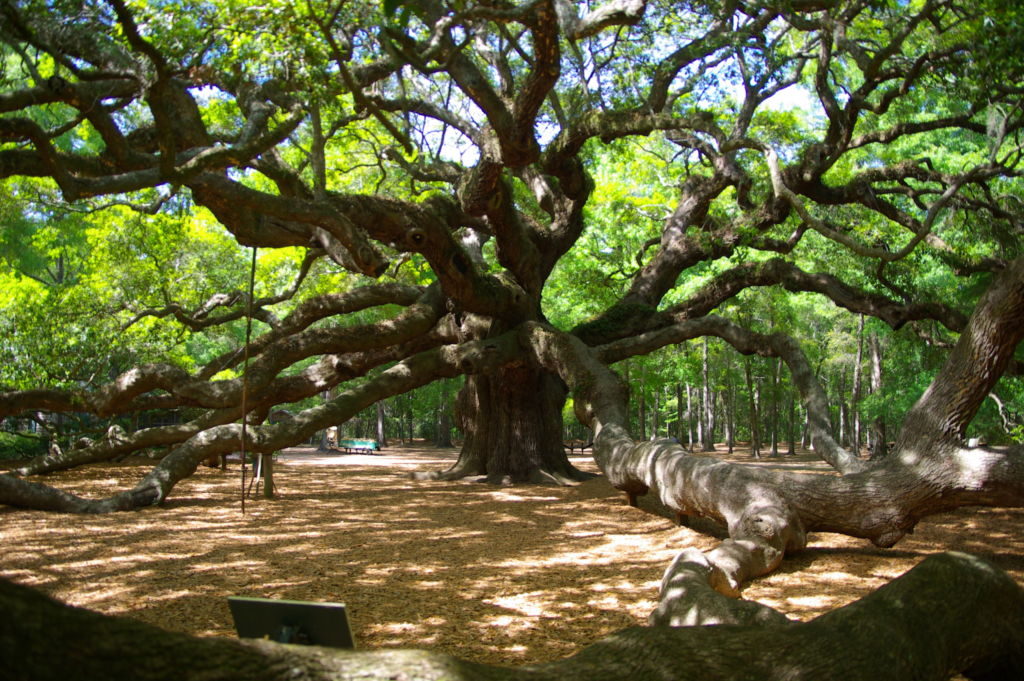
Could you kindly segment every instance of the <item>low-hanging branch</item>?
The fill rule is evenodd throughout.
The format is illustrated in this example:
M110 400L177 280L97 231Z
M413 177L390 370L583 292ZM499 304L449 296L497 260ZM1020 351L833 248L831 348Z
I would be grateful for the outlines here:
M211 381L203 377L211 373L209 366L198 378L175 366L151 364L129 370L113 381L93 391L40 390L0 393L0 417L35 409L46 409L52 412L74 411L106 416L128 409L135 398L156 390L161 390L180 399L179 404L212 408L229 408L237 404L242 385L241 378ZM395 319L372 324L338 328L316 328L285 334L271 331L269 340L260 339L255 342L260 352L248 370L249 389L255 395L270 388L283 370L304 359L324 354L341 354L383 349L424 335L437 324L445 314L435 290L428 289L417 301ZM308 326L309 317L316 317L315 306L326 303L322 298L303 310L295 325ZM236 352L213 372L221 371L227 366L237 363ZM349 297L345 302L354 303L360 299Z
M877 318L898 330L909 322L930 319L938 321L949 330L959 332L966 326L967 316L948 305L936 302L900 303L880 295L859 290L845 283L835 275L821 272L809 273L780 257L761 262L744 264L722 272L686 300L666 308L662 313L667 318L678 320L690 319L707 314L742 291L752 287L780 285L788 291L814 292L823 295L838 306L853 312Z
M248 429L246 446L250 452L269 453L305 440L317 431L347 420L362 410L385 398L403 393L441 378L492 371L501 366L520 362L518 339L514 332L497 338L438 347L409 356L407 347L406 358L360 385L351 386L325 404L303 410L284 423L254 426ZM132 489L102 500L88 500L8 475L0 475L0 504L18 507L38 507L41 502L47 510L99 513L127 510L155 504L166 498L177 482L192 474L202 461L212 456L238 451L241 441L241 425L234 423L241 415L237 409L220 413L222 426L207 423L201 428L182 426L182 432L193 432L190 436L175 447ZM53 490L53 494L45 498L46 489Z
M828 455L836 453L829 443L826 404L799 346L783 335L754 335L724 320L709 318L689 321L634 339L591 350L577 338L538 324L523 328L524 343L532 347L538 362L558 372L575 393L578 418L594 429L594 457L612 485L632 498L655 492L663 505L681 515L700 515L726 525L730 538L705 555L708 581L719 590L734 595L746 579L774 570L787 552L803 549L809 531L829 531L867 538L880 547L893 546L925 516L965 505L1024 506L1024 446L999 450L965 447L959 439L1024 336L1019 320L1024 306L1024 257L1020 257L995 280L977 306L947 362L905 421L895 454L871 465L851 458L852 467L834 463L845 475L833 476L770 471L690 455L680 446L662 441L640 442L628 433L625 387L605 363L633 352L633 343L657 348L674 341L708 334L720 336L742 352L782 356L790 367L819 440L814 443ZM979 373L972 358L987 358Z
M121 326L124 331L147 317L164 318L170 316L193 332L239 320L246 315L245 295L240 291L229 293L219 293L212 296L204 303L191 311L185 309L181 304L171 303L161 308L152 308L136 311L132 317ZM252 301L249 315L276 329L280 324L280 320L267 308L292 299L299 290L309 273L313 265L324 253L311 248L306 253L293 282L288 288L275 295L262 297ZM237 309L211 316L212 312L219 308L229 308L237 305Z

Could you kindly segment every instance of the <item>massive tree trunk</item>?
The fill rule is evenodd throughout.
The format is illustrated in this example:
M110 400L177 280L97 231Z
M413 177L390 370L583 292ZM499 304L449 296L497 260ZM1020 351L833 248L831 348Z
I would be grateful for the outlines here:
M573 484L589 477L571 465L563 447L562 409L567 393L564 383L554 374L522 365L502 369L492 375L470 376L459 396L457 415L465 437L459 458L449 470L438 473L415 474L420 479L454 479L469 476L484 476L488 482L498 484L531 482L540 483Z
M705 611L734 626L682 626L673 609L679 592L696 591L689 576L701 572L700 564L677 559L665 576L660 602L649 626L622 630L563 660L517 669L490 667L427 651L405 650L348 651L221 638L196 638L120 617L105 616L61 604L27 588L0 580L0 652L5 677L25 681L236 681L371 681L393 679L474 681L631 681L635 679L809 681L840 678L846 681L944 681L957 672L981 681L1024 678L1024 592L1011 578L989 564L965 554L946 554L930 557L898 579L854 603L804 623L790 623L778 612L703 592Z

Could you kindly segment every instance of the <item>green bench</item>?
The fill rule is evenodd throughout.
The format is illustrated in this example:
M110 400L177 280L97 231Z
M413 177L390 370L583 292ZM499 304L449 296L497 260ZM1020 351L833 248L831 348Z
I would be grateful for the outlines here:
M373 452L380 451L380 446L376 440L368 439L343 439L338 441L337 447L347 452L358 451L368 451Z

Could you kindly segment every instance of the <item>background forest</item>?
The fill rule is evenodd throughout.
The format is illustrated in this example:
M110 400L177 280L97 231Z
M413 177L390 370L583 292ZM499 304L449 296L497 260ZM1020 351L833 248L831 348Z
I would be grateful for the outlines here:
M123 206L75 211L62 204L45 181L7 180L10 190L2 199L2 287L7 294L0 303L0 382L5 389L98 387L134 365L168 361L190 372L244 342L246 320L238 311L216 324L182 323L185 311L199 311L209 319L246 296L251 252L237 243L207 211L182 199L161 215L148 215ZM721 305L718 312L762 333L783 330L799 339L827 393L834 436L845 444L871 447L887 438L942 364L955 336L934 319L913 322L897 331L879 320L854 314L815 294L794 294L777 288L752 288ZM699 448L710 431L716 443L757 441L766 452L808 445L804 411L780 360L739 354L721 340L712 338L630 359L615 366L632 385L632 425L639 437L672 437ZM545 291L544 312L558 326L569 329L598 315L622 295L646 242L655 237L675 201L674 146L658 132L640 141L621 141L609 148L590 148L587 160L600 182L587 219L591 226L579 246L559 263ZM341 432L352 437L377 437L380 415L385 439L423 438L446 445L459 438L453 400L462 382L450 379L388 399L347 423ZM310 297L364 285L361 278L323 260L309 263L300 247L259 252L255 295L262 300L293 293L272 309L281 318ZM101 420L84 415L39 413L4 419L3 456L18 457L44 452L52 438L66 448L79 436L99 437L113 422L134 430L141 422L124 416ZM931 253L917 251L888 273L893 282L967 312L988 280L984 275L965 281ZM1024 439L1024 390L1019 381L1003 381L985 403L971 427L970 435L999 445ZM865 288L880 287L872 266L811 235L794 260L804 271L832 271ZM376 178L372 153L357 164L360 137L328 159L339 171L339 187L357 191ZM674 294L684 299L737 261L769 258L754 251L742 251L729 260L698 268ZM786 99L783 120L795 128L813 125L813 115L805 95ZM394 313L385 306L322 322L326 325L374 323ZM414 260L398 268L394 281L413 284L430 283L430 270ZM565 409L565 439L588 439L588 431L572 419L571 402ZM398 172L377 190L408 195L409 179ZM170 411L142 417L142 425L187 420L189 415ZM944 148L942 157L955 166L971 161ZM298 410L324 400L315 396L285 409ZM962 224L963 236L945 236L970 242L971 225ZM882 224L864 228L869 236L882 231ZM294 366L295 374L313 360ZM267 327L256 319L256 333Z

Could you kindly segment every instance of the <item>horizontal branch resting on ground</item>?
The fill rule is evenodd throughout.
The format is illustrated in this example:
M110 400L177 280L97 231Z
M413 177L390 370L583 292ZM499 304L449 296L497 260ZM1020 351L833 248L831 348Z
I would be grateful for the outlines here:
M636 627L620 631L561 661L515 669L491 667L459 660L437 652L409 650L347 651L220 638L198 638L164 630L126 618L106 616L62 604L25 587L0 580L0 656L5 662L5 673L23 681L41 681L62 678L90 681L131 678L136 681L178 681L182 679L270 681L341 681L397 679L473 681L624 681L638 678L713 681L749 679L779 680L841 678L850 681L944 681L957 672L981 680L1024 678L1024 592L1009 576L984 561L965 554L946 553L927 558L909 572L858 601L808 622L784 625L766 621L744 626Z

